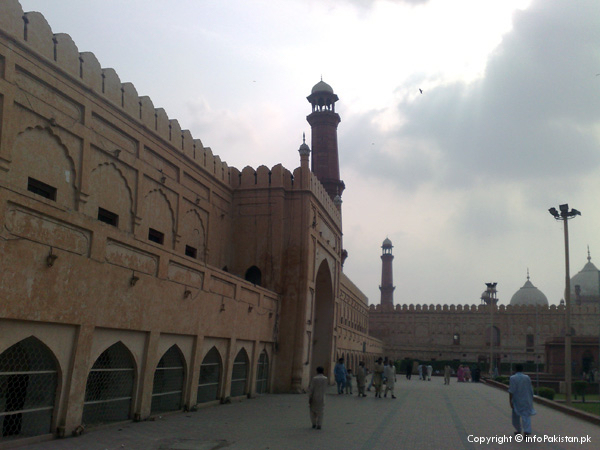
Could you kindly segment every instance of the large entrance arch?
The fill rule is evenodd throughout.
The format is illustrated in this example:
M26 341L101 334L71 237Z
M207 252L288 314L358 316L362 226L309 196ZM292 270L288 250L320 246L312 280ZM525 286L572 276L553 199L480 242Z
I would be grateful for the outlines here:
M311 370L311 377L314 375L318 366L322 366L325 370L325 376L332 376L332 354L334 319L334 298L333 285L330 268L327 262L323 261L320 265L317 274L315 284L315 303L314 308L313 331Z

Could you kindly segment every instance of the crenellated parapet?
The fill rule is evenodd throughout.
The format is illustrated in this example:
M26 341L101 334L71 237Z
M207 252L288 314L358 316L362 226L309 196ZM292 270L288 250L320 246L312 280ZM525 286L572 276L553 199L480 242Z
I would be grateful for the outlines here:
M218 157L214 156L210 148L204 147L200 139L194 139L189 130L183 130L177 120L169 118L164 109L155 107L149 97L139 95L134 85L129 82L122 82L114 68L102 68L94 54L90 52L80 52L77 46L68 34L60 33L55 34L43 15L38 12L24 12L18 0L1 0L0 5L0 33L4 34L17 43L25 46L36 54L46 63L53 65L67 76L105 100L133 120L139 123L165 141L176 151L183 154L221 181L229 184L229 166Z
M368 307L371 312L386 313L384 312L397 313L425 313L438 312L442 313L449 312L454 312L461 313L466 312L477 313L489 313L489 306L480 304L476 305L432 304L397 304L392 308L385 308L378 304L373 304ZM538 313L564 315L565 310L565 305L559 305L537 306L533 305L498 305L496 311L500 313L513 314L533 314L537 311ZM572 314L581 315L599 314L598 306L594 305L573 305L571 308Z
M310 190L316 198L317 202L323 206L329 215L339 223L341 220L341 213L331 199L324 187L318 179L312 172L308 171L308 185L303 185L304 175L304 169L301 167L296 168L293 173L286 169L281 164L277 164L270 169L263 165L255 169L247 165L241 172L237 168L230 167L230 178L229 183L231 188L236 189L253 189L282 188L286 190Z

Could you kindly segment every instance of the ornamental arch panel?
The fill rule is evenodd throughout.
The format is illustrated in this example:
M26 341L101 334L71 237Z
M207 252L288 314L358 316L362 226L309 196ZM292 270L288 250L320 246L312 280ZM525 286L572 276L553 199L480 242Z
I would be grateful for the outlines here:
M53 353L40 341L34 337L28 337L11 346L0 355L0 428L2 432L0 441L5 439L36 436L51 433L54 413L54 408L59 378L58 365Z

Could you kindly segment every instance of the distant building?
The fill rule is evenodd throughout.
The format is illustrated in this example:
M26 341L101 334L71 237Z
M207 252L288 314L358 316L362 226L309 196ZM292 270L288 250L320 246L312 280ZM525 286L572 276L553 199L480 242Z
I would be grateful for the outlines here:
M304 141L299 149L300 166L292 172L280 166L237 169L225 163L147 97L139 96L132 83L122 83L114 69L102 68L93 53L81 52L67 34L54 34L41 13L23 11L17 0L0 1L0 290L0 446L13 439L78 433L83 425L90 427L126 420L142 420L155 415L267 392L302 392L319 364L331 378L334 360L343 355L352 367L382 354L382 343L369 335L367 297L343 274L342 210L337 141L336 95L328 84L319 81L310 94L313 159L309 168L310 149Z
M369 315L370 333L383 341L386 355L396 359L407 358L426 361L453 361L456 365L463 363L489 365L492 353L497 367L503 367L516 362L545 365L545 370L559 375L564 369L564 356L561 364L558 342L564 334L565 306L548 305L547 297L530 282L528 273L526 282L512 297L509 305L498 304L489 300L487 291L482 294L483 305L441 305L425 304L393 305L391 283L392 243L387 239L383 242L381 301L380 305L371 305ZM571 284L575 290L572 308L572 330L577 348L573 355L573 373L578 374L592 367L598 367L598 338L600 318L598 281L600 273L591 262L588 252L588 262L582 270L572 278ZM492 318L491 304L495 304ZM589 347L589 342L596 342Z

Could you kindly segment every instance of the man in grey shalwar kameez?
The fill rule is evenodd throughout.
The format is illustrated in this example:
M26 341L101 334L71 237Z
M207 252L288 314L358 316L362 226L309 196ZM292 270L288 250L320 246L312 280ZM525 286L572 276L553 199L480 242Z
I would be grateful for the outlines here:
M316 367L317 375L311 379L308 390L309 398L310 415L312 424L312 428L321 429L324 412L324 402L325 394L328 384L328 379L324 375L324 371L323 367Z
M512 411L512 422L517 434L522 432L526 435L530 435L532 431L531 424L531 416L536 414L533 404L533 390L530 377L522 373L523 369L523 364L516 364L516 373L510 377L509 388L509 398Z

